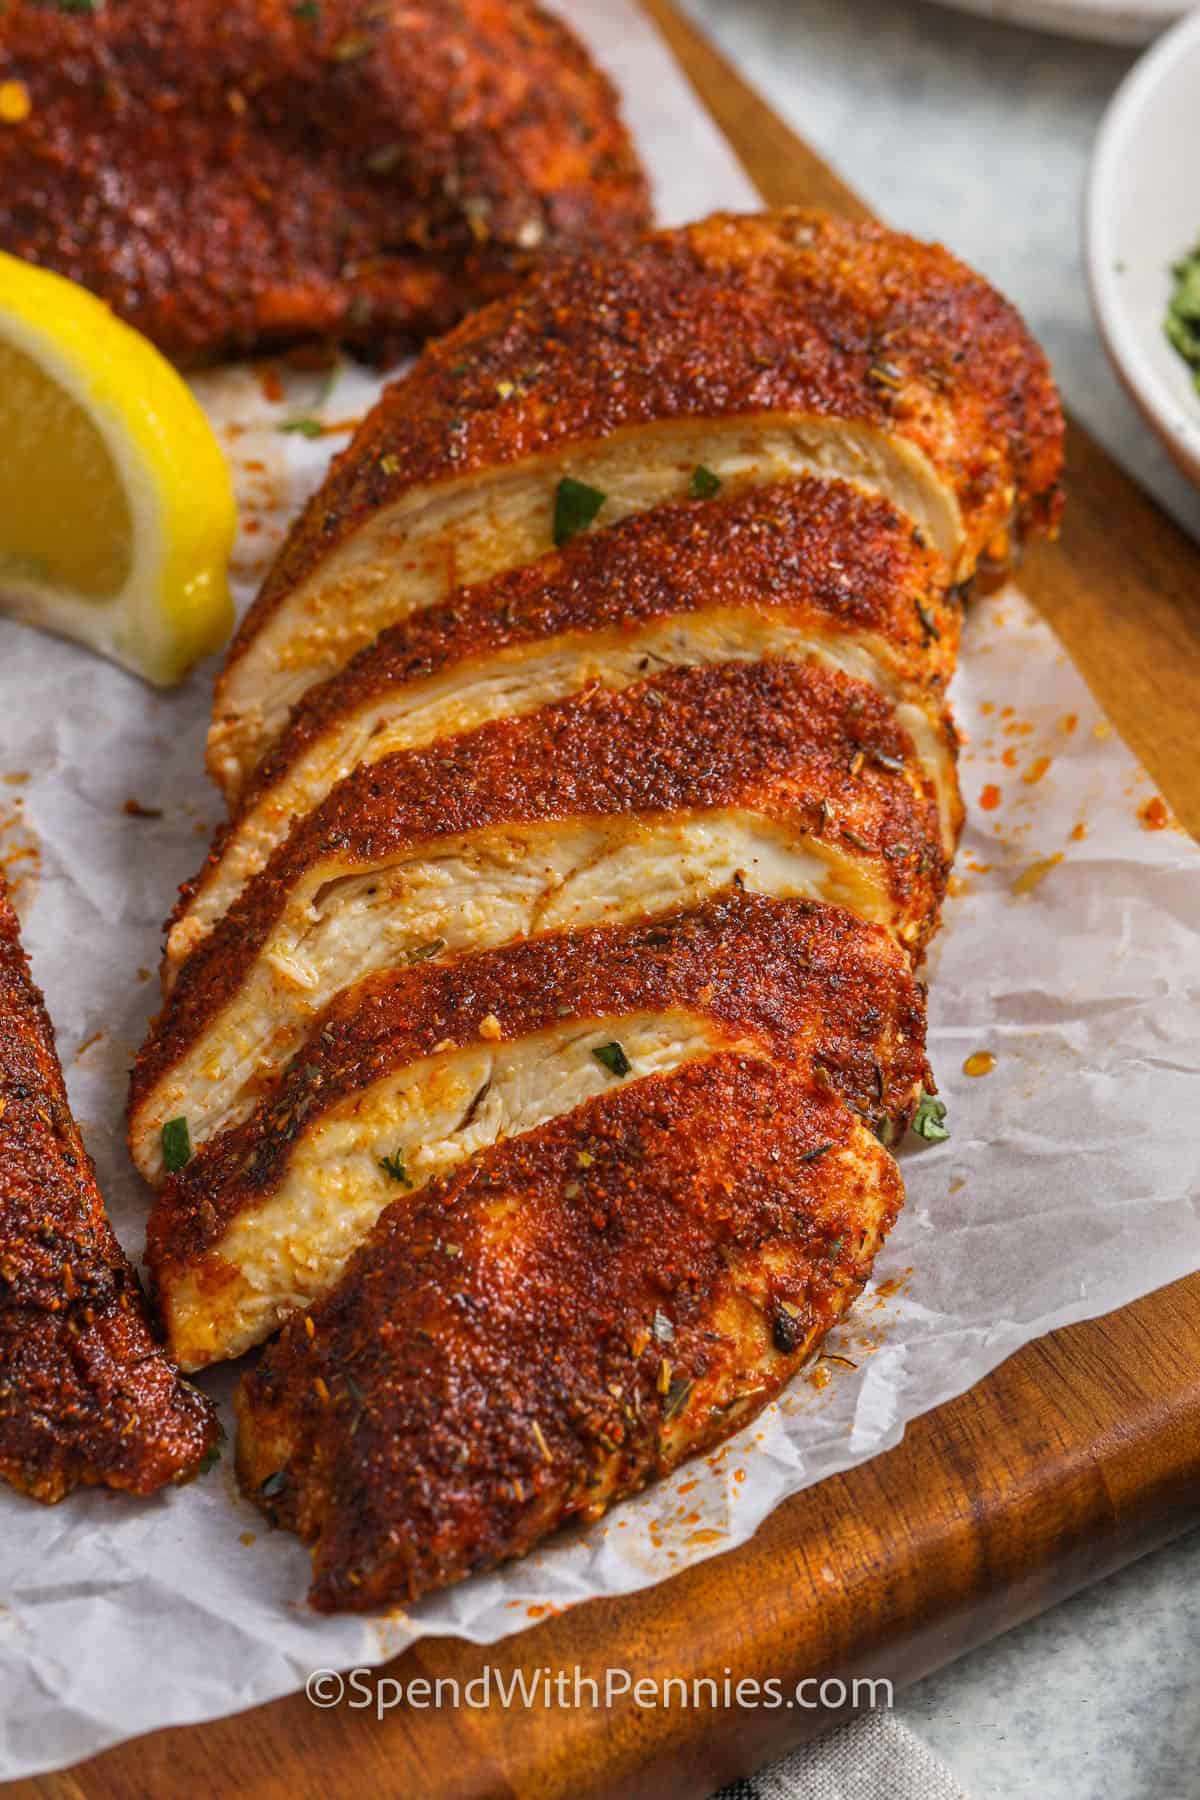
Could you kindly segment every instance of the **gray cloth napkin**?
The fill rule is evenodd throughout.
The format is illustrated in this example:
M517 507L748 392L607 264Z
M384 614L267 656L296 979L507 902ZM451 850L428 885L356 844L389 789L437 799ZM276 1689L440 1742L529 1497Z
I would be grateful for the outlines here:
M781 1761L723 1788L713 1800L970 1800L964 1789L913 1733L886 1712L871 1712L839 1727L818 1741L802 1746Z

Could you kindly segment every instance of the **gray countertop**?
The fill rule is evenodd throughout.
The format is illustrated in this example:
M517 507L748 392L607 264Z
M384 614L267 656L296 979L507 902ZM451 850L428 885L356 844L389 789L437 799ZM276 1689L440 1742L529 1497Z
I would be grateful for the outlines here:
M1047 347L1070 405L1198 538L1200 498L1176 473L1119 388L1092 325L1082 269L1080 208L1090 149L1105 106L1132 60L1130 54L981 22L922 0L683 0L688 11L770 101L892 224L943 241L986 273L1019 304ZM975 1800L1198 1800L1200 1790L1200 1533L1162 1551L920 1684L898 1700L897 1713L944 1759Z

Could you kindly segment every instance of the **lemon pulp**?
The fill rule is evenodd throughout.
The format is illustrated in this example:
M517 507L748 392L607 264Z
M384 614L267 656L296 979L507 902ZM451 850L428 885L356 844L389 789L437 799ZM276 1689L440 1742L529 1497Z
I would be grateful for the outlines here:
M133 523L128 499L107 445L92 420L27 354L0 339L0 391L5 397L6 436L0 461L0 571L66 589L89 599L111 599L123 589L131 571Z

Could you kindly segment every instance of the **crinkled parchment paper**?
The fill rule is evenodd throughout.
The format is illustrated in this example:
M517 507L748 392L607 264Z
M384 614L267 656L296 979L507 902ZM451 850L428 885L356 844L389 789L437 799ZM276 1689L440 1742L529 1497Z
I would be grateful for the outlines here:
M423 1634L452 1632L486 1643L521 1629L546 1610L639 1587L743 1541L785 1495L895 1444L910 1419L967 1388L1024 1342L1064 1322L1102 1313L1200 1266L1200 1137L1195 1130L1200 862L1190 841L1160 817L1152 791L1047 630L1012 590L972 608L954 700L969 740L962 771L971 817L931 971L931 1056L949 1106L952 1139L903 1156L909 1201L868 1292L831 1347L852 1362L819 1366L719 1454L523 1562L382 1621L315 1618L306 1609L307 1554L236 1494L228 1454L204 1480L146 1503L86 1492L49 1511L0 1491L0 1774L61 1766L126 1735L232 1712L299 1686L313 1667L376 1663ZM165 697L75 649L0 620L0 854L13 876L37 975L49 996L73 1098L123 1240L140 1250L147 1202L123 1149L122 1107L127 1067L155 1001L160 925L175 886L200 861L218 806L201 770L210 670ZM279 432L279 421L314 409L334 424L359 417L378 385L348 366L325 395L318 377L289 374L282 396L260 369L220 372L197 383L234 463L242 506L238 598L246 600L296 504L345 433L312 441ZM668 222L756 198L654 36L624 0L565 5L620 80ZM995 1057L994 1071L973 1080L961 1068L978 1051ZM225 1402L232 1384L228 1371L203 1384Z

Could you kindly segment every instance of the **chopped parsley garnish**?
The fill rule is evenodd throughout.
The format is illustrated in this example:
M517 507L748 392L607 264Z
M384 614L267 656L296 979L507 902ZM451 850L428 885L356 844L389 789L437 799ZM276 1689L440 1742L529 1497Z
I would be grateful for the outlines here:
M300 0L299 4L293 5L292 10L293 16L304 20L317 21L320 17L320 7L316 0Z
M1194 383L1200 391L1200 243L1189 255L1172 266L1174 285L1165 322L1166 336L1173 347L1192 369Z
M95 14L101 10L102 0L56 0L57 10L70 14Z
M798 1348L804 1337L804 1327L799 1309L790 1303L778 1301L772 1323L772 1337L775 1348L782 1354L791 1354Z
M392 1180L411 1187L412 1183L407 1173L405 1165L398 1151L379 1160L379 1166L388 1176Z
M914 604L921 625L927 641L939 641L941 635L930 609L921 600L916 600Z
M898 773L903 771L904 765L902 758L887 753L877 748L873 748L870 752L871 760L878 765L889 772Z
M663 1406L663 1417L669 1419L681 1410L686 1402L694 1384L690 1377L676 1376L670 1382L665 1394Z
M161 1133L162 1155L165 1169L171 1173L177 1172L185 1167L192 1158L192 1147L187 1119L182 1116L164 1123Z
M273 1499L281 1493L286 1484L286 1471L279 1470L266 1477L260 1486L259 1493L264 1499Z
M947 1114L946 1103L937 1097L922 1090L918 1106L910 1127L915 1134L928 1141L941 1141L949 1138L950 1134L944 1122Z
M310 417L299 417L281 422L277 428L282 433L298 434L311 439L318 438L323 435L324 427L320 420Z
M868 370L868 379L878 386L893 389L899 389L903 383L903 373L897 366L883 359L874 361Z
M597 516L607 497L603 492L571 477L565 475L559 482L555 492L553 524L553 539L556 547L561 547L573 537L588 528Z
M689 496L694 499L705 500L712 498L718 493L722 485L721 478L704 465L697 465L692 473L689 485Z
M333 61L340 63L354 62L371 53L374 48L374 41L367 33L350 34L335 44L332 51Z
M206 1475L221 1458L221 1452L219 1442L215 1442L209 1446L197 1467L197 1476Z
M390 173L403 158L403 147L396 143L389 143L380 146L366 157L366 166L370 172L380 174Z
M592 1056L616 1077L622 1078L629 1073L632 1066L621 1044L615 1040L606 1044L592 1048Z

